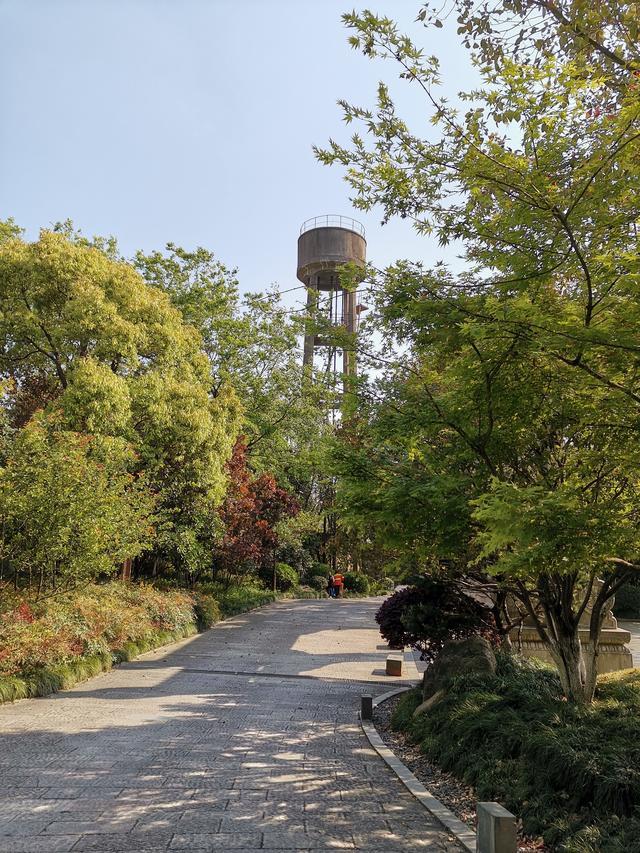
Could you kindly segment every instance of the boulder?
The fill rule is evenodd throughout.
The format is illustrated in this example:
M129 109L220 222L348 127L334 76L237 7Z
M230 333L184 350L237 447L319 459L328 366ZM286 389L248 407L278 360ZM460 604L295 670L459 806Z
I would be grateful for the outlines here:
M494 674L496 670L496 658L490 643L483 637L474 636L461 640L453 640L446 643L437 657L424 673L423 680L423 700L427 700L440 691L446 691L452 679L462 674L477 673Z

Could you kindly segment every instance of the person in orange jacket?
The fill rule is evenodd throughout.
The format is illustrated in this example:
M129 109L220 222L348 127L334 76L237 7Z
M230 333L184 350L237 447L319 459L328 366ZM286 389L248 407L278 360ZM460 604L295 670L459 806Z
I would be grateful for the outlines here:
M336 591L336 597L342 597L344 586L344 576L339 572L333 575L333 584Z

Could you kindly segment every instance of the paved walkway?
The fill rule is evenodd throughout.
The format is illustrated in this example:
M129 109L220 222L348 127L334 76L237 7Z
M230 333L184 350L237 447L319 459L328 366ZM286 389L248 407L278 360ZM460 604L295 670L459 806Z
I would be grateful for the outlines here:
M640 666L640 621L622 620L618 620L618 626L629 631L631 635L631 640L628 645L632 655L634 668Z
M0 852L22 853L78 851L184 851L352 849L370 851L459 851L446 833L413 798L367 744L356 718L361 692L383 693L394 682L383 675L386 652L372 618L379 600L283 602L220 624L205 634L155 652L59 695L0 707Z

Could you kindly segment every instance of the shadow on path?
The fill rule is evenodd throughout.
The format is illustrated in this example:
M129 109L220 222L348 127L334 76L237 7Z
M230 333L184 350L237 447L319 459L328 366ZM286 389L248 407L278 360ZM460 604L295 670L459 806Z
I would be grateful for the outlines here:
M194 639L152 654L65 693L0 708L2 739L0 791L0 850L21 853L100 850L121 853L145 850L274 850L349 849L376 851L459 850L372 751L356 723L359 696L386 653L371 622L377 601L284 602L227 622ZM258 672L261 665L275 671L273 675L236 675L223 672L226 668Z

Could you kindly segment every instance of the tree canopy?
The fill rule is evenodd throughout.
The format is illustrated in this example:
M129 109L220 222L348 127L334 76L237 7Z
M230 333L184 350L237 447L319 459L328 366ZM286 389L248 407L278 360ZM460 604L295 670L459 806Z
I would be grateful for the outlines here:
M171 574L189 582L221 572L229 577L243 570L242 559L231 567L227 552L240 520L225 512L234 490L232 452L242 431L242 461L252 489L252 512L259 512L263 544L249 562L251 572L275 558L276 526L302 501L310 518L316 518L320 508L318 484L322 476L315 440L325 432L323 405L316 384L304 380L298 353L300 322L282 306L277 291L241 296L237 279L204 247L191 251L169 244L165 252L138 253L133 263L121 257L114 238L86 238L68 221L42 231L38 240L27 243L11 219L0 228L0 356L3 500L2 571L16 583L39 582L39 588L68 585L116 568L126 558L134 558L135 574ZM259 519L251 517L242 538ZM45 530L40 526L47 513L52 514ZM60 480L46 492L57 470ZM77 488L83 476L88 488ZM91 520L104 516L97 528ZM119 523L131 529L118 533ZM78 500L66 499L77 490ZM111 454L107 464L100 454Z
M609 60L598 63L554 15L544 23L556 33L552 50L531 45L521 52L507 40L484 37L479 30L492 25L486 8L479 21L465 1L457 9L484 82L476 91L460 94L457 106L438 96L439 62L423 53L391 20L368 13L344 15L353 46L369 57L397 62L401 78L421 89L435 131L427 137L416 134L398 114L386 84L380 83L375 111L342 102L345 120L364 126L347 147L334 141L317 155L324 162L344 165L357 208L381 207L385 221L394 216L409 218L420 233L437 235L439 243L460 246L465 268L455 273L447 265L400 262L384 270L370 270L371 291L376 295L374 322L384 345L360 355L377 366L377 378L363 389L352 422L346 425L334 451L340 505L355 526L374 526L382 540L430 570L455 572L459 578L481 574L489 587L505 590L536 625L559 665L568 696L589 700L595 685L596 641L586 667L578 637L578 621L591 605L591 641L598 637L606 605L638 555L638 419L637 334L639 295L638 232L640 93L634 69ZM540 2L516 4L505 16L515 27ZM603 40L612 4L601 4L600 19ZM594 600L593 589L598 576L605 580Z

